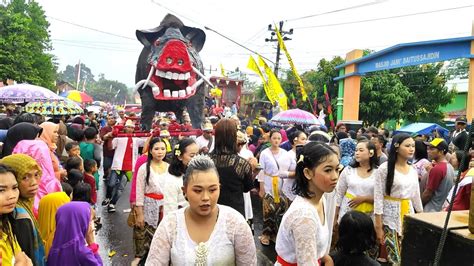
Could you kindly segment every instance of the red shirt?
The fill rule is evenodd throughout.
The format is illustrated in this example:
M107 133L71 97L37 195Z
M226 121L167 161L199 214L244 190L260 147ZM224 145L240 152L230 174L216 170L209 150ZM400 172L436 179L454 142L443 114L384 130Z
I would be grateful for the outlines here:
M105 135L108 133L113 131L112 127L110 126L106 126L100 129L100 136L104 141L103 146L103 156L113 158L115 150L111 148L112 146L112 138L110 138L106 140L104 140L104 134Z
M127 146L125 150L124 158L123 159L122 170L125 171L132 171L133 163L132 164L133 158L133 142L132 137L128 137Z
M90 185L91 189L91 203L94 204L97 202L97 198L96 185L94 176L88 174L84 172L84 182Z

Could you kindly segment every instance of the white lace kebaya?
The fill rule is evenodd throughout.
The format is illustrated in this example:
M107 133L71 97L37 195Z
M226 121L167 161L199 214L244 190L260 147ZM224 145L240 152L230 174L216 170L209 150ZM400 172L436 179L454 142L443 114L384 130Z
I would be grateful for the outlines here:
M218 205L219 211L219 215L213 231L210 236L208 241L199 243L195 243L190 237L186 225L185 217L184 213L186 208L180 209L164 217L157 230L152 241L149 254L145 265L149 266L164 265L257 265L256 249L253 237L250 228L241 214L230 207Z
M386 195L385 190L387 175L387 163L383 163L377 170L375 174L374 199L374 214L378 215L382 215L382 223L392 229L396 230L399 235L402 235L402 221L403 217L400 217L401 207L401 202L396 200L392 200L386 197L388 196L397 199L405 199L409 200L409 214L414 213L414 209L418 212L423 212L423 207L420 194L418 179L418 173L414 167L410 167L408 174L402 174L395 169L394 174L394 179L390 195Z
M306 199L297 195L295 199L283 217L278 233L275 248L278 256L288 263L296 263L299 265L319 265L319 261L323 256L327 254L329 242L328 217L324 197L320 199L323 203L325 217L324 226L321 221L317 211L313 205ZM277 262L275 265L282 265Z

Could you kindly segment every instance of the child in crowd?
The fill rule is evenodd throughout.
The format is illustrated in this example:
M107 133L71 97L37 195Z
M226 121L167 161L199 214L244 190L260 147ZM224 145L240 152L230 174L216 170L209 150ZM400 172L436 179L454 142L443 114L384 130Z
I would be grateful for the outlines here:
M84 176L82 172L80 170L76 169L72 169L68 172L67 179L68 177L67 183L69 184L74 188L78 183L83 182L84 178Z
M80 182L76 184L73 189L73 196L72 201L82 201L91 204L91 187L89 184L82 182Z
M331 254L335 266L343 266L347 265L356 266L375 266L380 264L365 254L369 250L376 246L376 236L373 221L367 214L357 211L349 211L341 218L339 225L339 239L336 246L336 251Z
M90 201L92 205L95 205L97 201L97 196L95 180L94 175L98 170L97 164L95 160L87 159L84 162L84 182L90 185L91 190L90 197L91 195L91 199Z
M83 160L92 159L90 160L95 160L98 165L101 160L100 156L97 155L96 150L95 152L96 147L95 143L98 135L98 132L96 128L92 127L89 127L84 130L84 141L79 142L80 150L80 156L81 156ZM96 183L96 187L99 188L99 175L97 171L95 174L94 172L94 178Z
M82 158L78 156L74 156L67 159L64 167L68 173L71 169L76 169L81 171L82 172L84 171Z
M80 155L80 148L78 143L76 142L70 142L66 144L65 148L67 153L69 157L69 158L77 156L78 158Z
M69 183L65 182L61 182L62 189L64 193L66 193L72 200L73 194L73 189L71 185Z

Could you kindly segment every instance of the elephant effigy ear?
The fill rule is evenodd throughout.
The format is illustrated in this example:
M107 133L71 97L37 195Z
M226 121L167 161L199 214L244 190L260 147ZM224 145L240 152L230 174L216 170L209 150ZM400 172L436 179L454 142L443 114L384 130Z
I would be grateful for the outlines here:
M184 37L188 39L192 44L195 49L199 52L203 47L205 42L206 36L204 31L200 29L192 27L185 26L181 20L175 16L171 14L167 14L161 22L159 26L155 28L151 29L140 30L136 30L136 36L139 41L145 46L150 46L154 41L165 33L166 29L171 27L180 29L180 30Z

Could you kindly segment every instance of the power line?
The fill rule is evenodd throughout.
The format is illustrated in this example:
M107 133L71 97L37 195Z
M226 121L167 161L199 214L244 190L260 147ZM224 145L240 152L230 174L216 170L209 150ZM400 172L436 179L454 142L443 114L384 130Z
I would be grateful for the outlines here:
M209 31L211 31L226 39L243 48L255 54L260 56L270 62L274 64L276 64L273 61L263 56L257 52L245 46L222 34L217 31L210 28L206 26L204 26L205 29Z
M135 40L137 39L117 34L101 30L86 26L71 22L56 18L55 17L47 16L48 18L64 23L72 25L78 27L83 28L97 32L109 35L116 37L137 41Z
M368 6L376 5L384 2L388 0L376 0L373 2L368 3L352 6L348 7L334 10L320 13L316 14L299 17L285 20L285 22L292 21L300 20L310 18L328 14L336 13L344 11L356 9Z
M96 50L114 51L117 52L131 52L138 53L136 52L138 51L129 49L111 48L96 46L92 46L75 44L61 43L60 42L55 44L60 45L64 45L70 47L75 47L86 48Z
M151 0L152 3L161 7L178 16L183 18L196 24L204 26L203 25L203 24L198 22L195 20L183 15L179 13L174 10L173 10L154 0Z
M53 38L50 40L55 41L61 42L78 43L91 43L104 44L117 45L132 46L136 46L137 44L138 43L133 44L133 43L112 42L108 42L92 40L86 40L68 39L61 39Z
M355 21L343 22L339 23L327 24L308 26L295 27L295 29L305 29L312 28L327 27L345 25L352 24L369 22L376 21L392 19L406 17L418 15L422 15L441 12L449 11L467 8L473 7L474 5L468 5L466 6L462 6L450 8L436 10L421 12L406 14L387 17L376 18L372 19L368 19Z

